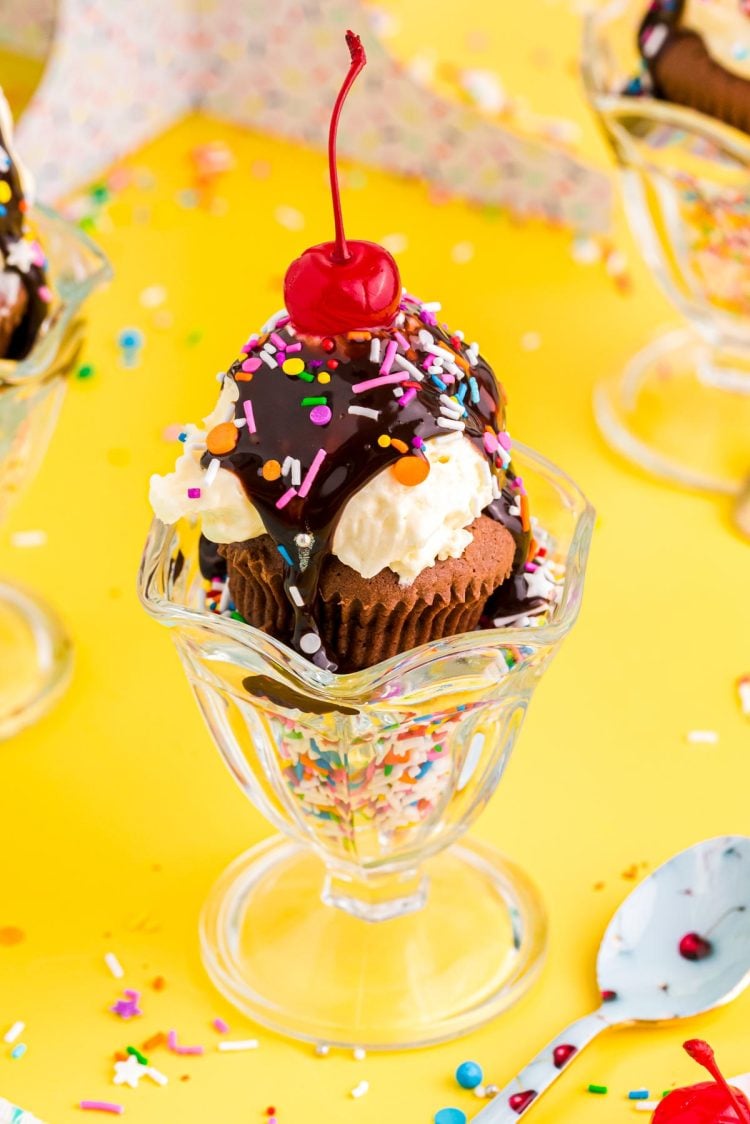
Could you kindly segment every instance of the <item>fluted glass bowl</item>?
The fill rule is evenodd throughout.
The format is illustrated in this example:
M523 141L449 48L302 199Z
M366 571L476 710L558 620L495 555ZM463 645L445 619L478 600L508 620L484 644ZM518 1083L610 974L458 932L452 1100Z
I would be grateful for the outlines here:
M628 218L646 263L690 325L663 333L634 356L623 370L596 387L595 413L602 433L615 449L649 472L688 487L735 495L750 475L750 138L721 122L687 108L645 96L623 96L624 89L638 71L637 30L648 6L646 0L613 0L589 14L584 25L583 70L586 92L617 160Z
M13 502L31 480L46 451L59 411L68 378L76 363L84 337L83 304L94 289L111 275L106 259L86 235L48 209L38 205L32 215L47 254L54 297L45 328L27 357L21 361L0 360L0 524L4 521ZM71 671L71 645L63 627L52 610L25 589L4 580L0 582L0 739L5 739L43 714L66 687Z
M198 531L188 526L153 523L142 562L139 586L145 608L171 629L187 675L208 727L233 776L253 803L282 834L238 858L215 885L200 921L203 958L213 982L240 1010L273 1029L314 1042L389 1048L423 1045L468 1032L516 1000L537 974L545 944L544 912L532 884L514 865L479 843L457 842L496 791L536 684L579 612L594 512L570 478L538 455L517 445L514 458L540 525L549 533L560 574L560 601L547 622L525 627L482 630L430 643L355 674L339 675L319 669L281 643L242 622L208 611L197 561Z

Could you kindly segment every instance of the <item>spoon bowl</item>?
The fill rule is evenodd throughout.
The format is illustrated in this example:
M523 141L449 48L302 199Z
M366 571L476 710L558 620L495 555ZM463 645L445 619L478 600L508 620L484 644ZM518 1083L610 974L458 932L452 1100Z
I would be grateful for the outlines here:
M596 966L601 994L617 996L606 1004L610 1022L667 1021L694 1016L731 1001L750 983L750 838L723 837L698 844L671 858L635 888L615 914L604 935ZM697 938L684 946L693 956L679 950L686 936Z
M474 1124L510 1124L528 1111L581 1050L604 1030L617 1025L666 1022L698 1015L729 1003L750 984L750 837L724 836L696 844L665 862L631 892L612 918L600 946L596 970L603 1003L598 1010L578 1020L541 1051L474 1119Z

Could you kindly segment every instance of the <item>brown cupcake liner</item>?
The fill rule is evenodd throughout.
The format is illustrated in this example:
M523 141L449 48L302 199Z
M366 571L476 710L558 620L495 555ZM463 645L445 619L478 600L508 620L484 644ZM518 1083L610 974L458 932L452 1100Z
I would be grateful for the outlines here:
M474 538L460 558L444 560L425 570L409 586L401 586L392 570L383 570L369 580L333 557L323 567L315 616L325 649L341 671L359 670L428 642L477 628L487 599L511 572L515 543L506 528L482 515L470 527ZM229 585L236 609L248 622L288 644L294 625L294 616L284 591L284 567L270 535L218 548L227 561Z

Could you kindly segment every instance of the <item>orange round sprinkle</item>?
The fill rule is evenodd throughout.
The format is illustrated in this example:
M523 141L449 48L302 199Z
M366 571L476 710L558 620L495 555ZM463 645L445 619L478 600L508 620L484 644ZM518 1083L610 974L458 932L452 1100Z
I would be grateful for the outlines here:
M237 428L233 422L225 422L214 427L207 435L207 447L209 452L214 455L220 455L232 452L236 445L239 437L239 433Z
M270 459L264 463L261 470L263 478L268 481L274 481L280 478L282 470L281 465L276 459Z
M0 946L9 947L22 943L25 938L25 933L21 928L14 926L5 926L0 929Z
M430 463L424 458L410 455L402 457L391 466L391 470L400 484L408 486L415 486L423 482L430 473Z
M322 384L326 384L330 383L331 379L330 374L326 371L321 371L317 376L317 381Z

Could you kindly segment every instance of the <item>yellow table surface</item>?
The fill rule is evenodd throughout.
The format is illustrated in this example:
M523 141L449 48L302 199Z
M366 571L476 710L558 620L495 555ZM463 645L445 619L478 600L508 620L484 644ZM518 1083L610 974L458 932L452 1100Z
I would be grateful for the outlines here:
M287 262L307 244L330 236L323 155L200 118L186 120L126 162L135 180L115 195L95 233L116 267L116 282L92 301L88 355L96 376L73 383L44 467L0 539L2 570L45 592L68 620L78 652L74 685L54 714L0 748L0 926L18 926L26 939L0 951L0 1030L22 1018L29 1052L17 1061L0 1045L0 1093L54 1124L80 1121L79 1098L103 1098L127 1104L127 1118L146 1124L261 1121L267 1104L277 1106L279 1124L425 1122L447 1103L474 1114L478 1101L454 1085L453 1070L466 1057L483 1063L487 1080L502 1084L553 1034L596 1004L594 959L605 922L639 875L697 839L749 829L750 727L738 709L733 683L749 666L748 548L733 536L721 503L662 487L630 470L605 449L589 407L594 380L622 363L660 323L675 319L619 223L617 239L630 254L632 290L622 294L602 267L575 264L569 234L517 223L452 202L430 206L428 188L369 170L348 176L345 204L349 232L364 237L406 236L399 259L407 285L426 299L441 298L446 318L478 339L509 391L511 432L561 464L581 483L600 513L582 617L538 691L511 768L476 833L521 861L543 890L552 923L549 958L541 980L514 1010L465 1041L398 1056L316 1058L310 1048L281 1040L241 1019L212 989L199 962L196 923L201 903L218 872L239 852L268 834L268 826L234 787L199 717L168 635L140 611L133 587L148 520L148 474L169 469L176 451L162 436L166 425L202 417L215 397L214 373L232 359L245 335L280 305L280 283ZM616 1031L595 1043L534 1110L534 1123L615 1124L633 1117L624 1093L637 1085L657 1090L699 1076L678 1046L689 1033L710 1036L730 1074L750 1069L750 995L728 1009L681 1027ZM206 1057L181 1059L160 1050L151 1059L171 1077L169 1087L114 1088L111 1053L173 1026L184 1041L206 1044ZM181 205L177 196L191 185L187 154L196 143L223 138L237 164L219 187L219 214ZM123 985L143 990L144 1017L129 1024L107 1012L121 989L103 964L112 949L127 969ZM237 1037L260 1037L257 1053L219 1055L211 1019L224 1016ZM146 334L141 363L129 371L120 365L116 334L133 324ZM49 541L35 550L11 547L11 532L44 528ZM694 728L718 730L718 746L689 745L685 733ZM279 205L300 211L305 229L289 230L275 217ZM143 307L139 294L154 284L167 290L161 310ZM458 241L473 244L473 260L456 266L450 252ZM606 1100L583 1092L590 1081L610 1086ZM528 332L540 333L538 350L525 350L520 340ZM349 1090L366 1078L369 1095L352 1101ZM167 981L163 992L150 987L157 974Z

